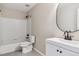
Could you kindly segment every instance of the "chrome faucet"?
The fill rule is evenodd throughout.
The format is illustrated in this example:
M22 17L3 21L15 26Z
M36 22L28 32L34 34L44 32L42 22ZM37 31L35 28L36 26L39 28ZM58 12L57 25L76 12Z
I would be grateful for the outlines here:
M72 40L71 35L70 36L71 31L65 31L64 34L65 37L63 38L67 40Z

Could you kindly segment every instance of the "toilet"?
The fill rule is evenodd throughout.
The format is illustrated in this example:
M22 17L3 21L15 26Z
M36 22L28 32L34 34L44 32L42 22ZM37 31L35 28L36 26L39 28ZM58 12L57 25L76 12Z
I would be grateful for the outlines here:
M27 41L23 42L20 43L20 47L22 48L22 53L27 53L31 51L32 51L33 45L35 41L35 36L32 35L30 39L30 42Z

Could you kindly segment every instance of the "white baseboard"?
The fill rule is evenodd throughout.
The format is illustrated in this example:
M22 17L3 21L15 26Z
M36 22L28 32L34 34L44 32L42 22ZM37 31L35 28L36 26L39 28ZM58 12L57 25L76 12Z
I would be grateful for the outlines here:
M40 54L40 55L45 56L45 54L44 54L37 49L35 48L33 48L34 50Z

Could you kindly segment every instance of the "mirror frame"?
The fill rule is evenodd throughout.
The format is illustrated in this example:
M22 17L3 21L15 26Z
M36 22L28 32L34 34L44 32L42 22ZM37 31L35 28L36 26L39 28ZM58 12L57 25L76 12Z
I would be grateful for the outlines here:
M58 20L57 17L58 7L60 3L57 5L56 12L56 24L59 29L63 32L66 32L60 28L57 21ZM79 29L77 30L71 31L71 33L79 31ZM76 18L76 20L77 20L77 19Z

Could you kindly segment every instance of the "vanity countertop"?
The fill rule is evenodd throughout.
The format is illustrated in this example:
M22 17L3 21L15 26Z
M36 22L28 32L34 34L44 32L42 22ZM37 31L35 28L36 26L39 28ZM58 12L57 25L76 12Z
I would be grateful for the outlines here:
M62 38L49 38L45 41L47 42L54 45L59 46L66 49L73 51L76 51L74 52L79 53L79 41L71 40L66 40Z

